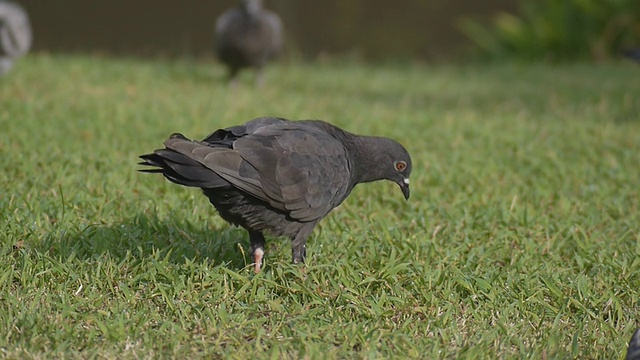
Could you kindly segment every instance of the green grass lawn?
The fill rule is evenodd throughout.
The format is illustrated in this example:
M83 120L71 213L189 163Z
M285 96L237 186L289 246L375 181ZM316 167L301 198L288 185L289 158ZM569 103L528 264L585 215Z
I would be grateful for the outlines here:
M342 62L280 64L268 69L266 86L256 89L249 74L235 90L223 85L224 68L208 60L143 60L37 54L21 60L0 86L0 357L13 358L212 358L436 358L621 359L640 316L640 67L630 63L560 65L376 66ZM389 136L404 144L413 156L412 197L405 203L397 186L389 182L361 185L317 227L309 242L306 266L292 266L288 240L268 239L265 270L256 276L248 264L246 231L226 225L199 190L175 186L159 176L137 173L137 156L157 148L174 131L199 139L216 129L265 115L298 119L321 118L357 133Z

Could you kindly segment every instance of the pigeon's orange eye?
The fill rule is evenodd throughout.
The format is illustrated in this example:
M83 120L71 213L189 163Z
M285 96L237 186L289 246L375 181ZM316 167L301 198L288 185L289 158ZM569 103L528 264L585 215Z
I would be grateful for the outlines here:
M394 166L397 171L401 171L405 170L407 166L406 162L402 161L397 161L399 162L395 162Z

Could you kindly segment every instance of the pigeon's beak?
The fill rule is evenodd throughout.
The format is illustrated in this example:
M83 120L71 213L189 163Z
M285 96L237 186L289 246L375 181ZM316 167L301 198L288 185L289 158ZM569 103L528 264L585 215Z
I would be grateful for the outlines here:
M409 179L407 178L403 178L399 181L397 182L403 193L405 200L408 200L410 196Z

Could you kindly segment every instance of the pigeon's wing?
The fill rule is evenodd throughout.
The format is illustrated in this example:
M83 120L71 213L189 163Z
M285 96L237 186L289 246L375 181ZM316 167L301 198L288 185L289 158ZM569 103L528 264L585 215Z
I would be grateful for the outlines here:
M291 122L251 128L252 133L237 137L242 131L235 128L235 134L229 129L214 133L207 137L208 142L190 141L180 137L172 137L164 143L167 148L182 154L198 162L237 188L268 203L273 207L288 212L292 218L301 221L310 221L322 218L345 198L351 189L350 180L350 165L346 150L340 141L317 129L300 128ZM229 141L233 141L231 149L225 146Z
M248 164L242 162L241 156L231 149L234 142L240 138L256 131L262 127L288 123L285 119L269 117L264 117L255 119L244 124L217 130L200 142L191 140L178 133L172 135L164 144L166 148L157 150L151 154L141 155L142 161L141 165L156 167L151 169L142 169L143 172L159 172L172 181L187 186L192 186L204 188L218 188L229 186L232 180L240 188L250 194L266 201L270 200L261 189L256 170L251 168Z
M221 188L230 186L229 182L214 172L201 164L202 159L198 159L193 154L199 147L209 147L201 143L193 142L181 134L175 133L165 142L166 149L157 149L152 153L139 156L144 161L138 164L150 167L141 169L138 171L152 173L161 173L170 180L181 185L204 188ZM225 149L218 149L219 152Z
M210 172L208 177L214 179L218 176L229 183L254 196L264 200L268 201L261 188L260 182L255 170L248 168L246 163L238 153L232 149L225 147L215 147L208 143L204 142L192 141L182 137L173 136L164 142L166 149L174 151L202 165ZM191 173L181 175L187 177L201 178L204 175Z
M217 19L215 25L215 35L219 40L223 40L227 33L234 23L242 19L242 13L237 9L229 9L220 15Z
M324 132L307 128L300 128L293 124L283 124L283 126L271 126L262 128L250 135L239 139L233 145L234 150L255 170L263 192L271 204L277 204L278 208L288 211L292 218L302 221L310 221L321 218L342 201L351 190L350 179L350 165L347 152L341 142Z
M231 148L234 141L242 137L253 133L260 130L262 128L270 126L278 126L287 124L291 124L288 120L280 118L270 117L260 117L247 122L241 125L239 125L217 130L205 137L202 141L210 144L214 146L225 146Z

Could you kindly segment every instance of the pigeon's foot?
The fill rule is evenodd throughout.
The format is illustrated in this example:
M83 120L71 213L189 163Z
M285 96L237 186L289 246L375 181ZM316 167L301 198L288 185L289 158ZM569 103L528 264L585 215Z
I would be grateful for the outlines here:
M254 259L254 269L255 273L259 273L261 270L262 261L264 254L264 250L261 248L256 248L254 251L253 255Z
M298 232L292 240L292 258L294 264L304 263L306 256L306 241L308 237L317 223L317 221L309 223Z
M293 252L293 263L296 264L303 263L305 262L306 254L306 246L303 245L301 248L294 249Z
M265 240L263 235L259 232L250 232L250 253L253 259L254 263L254 267L255 273L260 272L262 264L262 260L265 252L264 253Z

